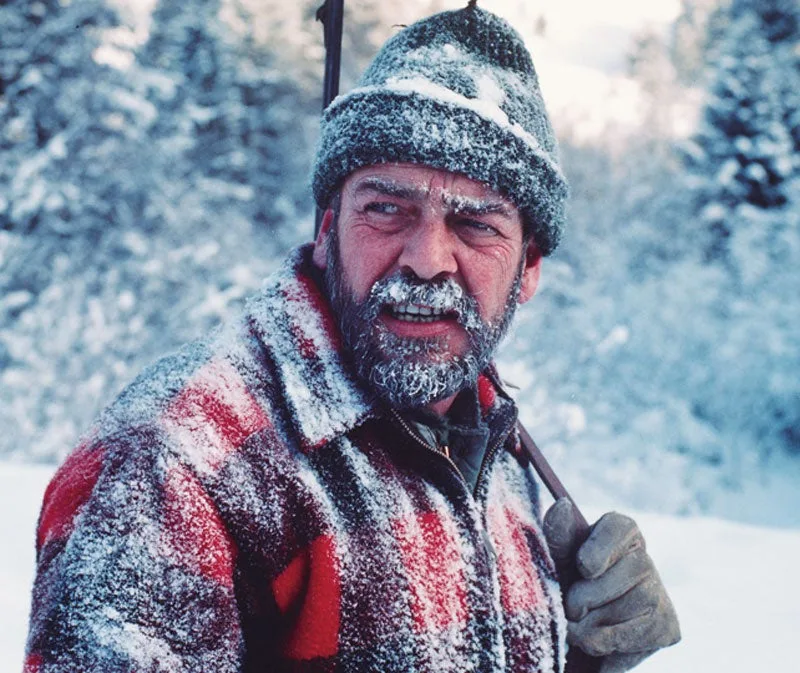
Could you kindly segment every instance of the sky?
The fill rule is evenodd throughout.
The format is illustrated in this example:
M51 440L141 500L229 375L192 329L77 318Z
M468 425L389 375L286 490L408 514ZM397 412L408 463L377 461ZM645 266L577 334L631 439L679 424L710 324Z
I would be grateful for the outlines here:
M479 5L500 14L522 33L532 53L546 101L557 126L567 124L579 138L595 138L610 126L634 127L641 122L642 108L638 87L626 74L626 57L635 36L643 31L664 32L680 12L680 0L653 0L646 2L627 0L609 0L602 2L587 0L541 0L522 2L518 0L486 0ZM546 22L543 36L536 36L534 28L542 14ZM464 3L456 2L447 4L457 7Z

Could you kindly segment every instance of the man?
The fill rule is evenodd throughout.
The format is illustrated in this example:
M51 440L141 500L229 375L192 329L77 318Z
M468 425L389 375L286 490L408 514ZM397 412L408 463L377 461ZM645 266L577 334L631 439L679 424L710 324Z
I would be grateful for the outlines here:
M326 210L318 240L296 252L234 323L153 366L114 402L63 465L47 490L37 532L37 567L26 672L117 671L561 671L568 640L600 658L604 671L625 670L654 650L678 640L677 620L634 523L616 514L603 516L579 551L569 501L558 501L541 525L535 478L518 446L515 406L499 384L490 360L514 313L536 290L543 256L556 247L567 189L530 58L518 35L500 19L473 6L416 23L387 42L356 90L336 101L325 114L314 176L315 197ZM566 619L554 559L562 570L575 565L582 576L566 593Z

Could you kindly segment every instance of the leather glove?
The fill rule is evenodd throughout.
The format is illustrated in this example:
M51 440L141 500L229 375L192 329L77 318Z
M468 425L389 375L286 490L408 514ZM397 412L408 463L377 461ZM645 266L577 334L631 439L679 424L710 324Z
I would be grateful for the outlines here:
M560 498L547 512L544 519L544 532L561 580L568 623L567 642L595 657L602 657L601 673L619 673L630 669L658 649L677 643L681 639L677 615L651 559L646 552L644 538L633 519L614 512L606 514L597 521L585 542L576 521L572 502L567 498Z

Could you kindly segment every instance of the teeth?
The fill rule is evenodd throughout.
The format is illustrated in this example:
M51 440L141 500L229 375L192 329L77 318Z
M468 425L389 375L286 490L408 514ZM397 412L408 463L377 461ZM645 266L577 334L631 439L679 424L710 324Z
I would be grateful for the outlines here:
M428 316L434 315L439 316L444 314L446 312L441 309L422 306L418 306L411 304L400 304L393 307L393 311L397 314L406 314Z
M396 319L412 322L432 322L445 314L445 311L441 309L422 306L418 306L411 304L400 304L392 307L392 311Z

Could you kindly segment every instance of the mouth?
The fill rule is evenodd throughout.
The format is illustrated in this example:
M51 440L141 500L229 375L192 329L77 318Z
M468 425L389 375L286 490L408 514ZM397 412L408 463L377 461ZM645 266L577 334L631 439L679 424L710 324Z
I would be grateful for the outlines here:
M431 323L443 320L456 318L456 314L452 311L412 304L394 304L386 308L387 313L393 318L404 322L417 323Z

